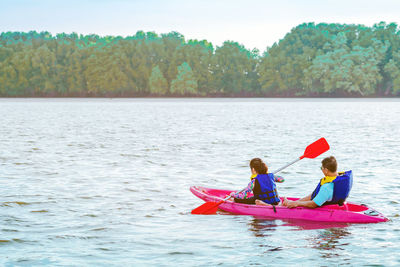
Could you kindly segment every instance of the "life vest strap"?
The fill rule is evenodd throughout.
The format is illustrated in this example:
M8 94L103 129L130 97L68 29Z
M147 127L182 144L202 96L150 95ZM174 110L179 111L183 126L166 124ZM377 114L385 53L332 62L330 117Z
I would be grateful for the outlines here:
M271 199L278 198L278 194L276 189L273 189L275 190L263 192L259 195L266 195L268 196L264 198L269 200ZM271 195L271 193L275 194L273 196L269 196L270 193Z

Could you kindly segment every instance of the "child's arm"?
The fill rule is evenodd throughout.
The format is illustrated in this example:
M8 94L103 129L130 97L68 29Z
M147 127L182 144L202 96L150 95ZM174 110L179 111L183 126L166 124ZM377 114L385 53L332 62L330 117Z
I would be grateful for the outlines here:
M248 185L245 190L244 190L240 192L231 194L234 198L241 199L246 199L251 197L253 188L254 188L254 183L255 179L253 179Z

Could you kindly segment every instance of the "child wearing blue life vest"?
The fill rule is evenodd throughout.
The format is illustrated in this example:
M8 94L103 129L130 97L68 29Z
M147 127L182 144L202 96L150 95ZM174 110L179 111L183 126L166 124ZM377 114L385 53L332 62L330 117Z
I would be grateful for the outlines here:
M322 160L321 170L325 176L325 177L321 179L313 193L307 196L296 201L291 201L284 198L282 205L291 208L299 207L315 208L320 206L325 205L335 204L342 205L348 196L351 189L353 180L352 175L352 171L348 171L341 173L337 173L337 162L335 157L331 156Z
M258 204L262 201L268 204L273 205L277 205L280 201L276 188L274 175L272 173L268 173L268 168L266 164L259 158L255 158L250 161L250 167L252 175L251 177L251 181L248 185L245 190L237 193L233 193L230 195L234 198L234 202L248 204Z

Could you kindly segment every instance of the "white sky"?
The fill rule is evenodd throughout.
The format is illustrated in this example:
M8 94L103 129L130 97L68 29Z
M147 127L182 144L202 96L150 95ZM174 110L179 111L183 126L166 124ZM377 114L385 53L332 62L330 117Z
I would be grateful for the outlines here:
M364 0L251 0L244 1L228 0L142 0L64 0L0 0L0 32L11 31L48 31L54 34L62 32L68 33L75 32L79 34L120 35L125 36L135 34L138 30L149 31L154 31L159 34L174 31L180 32L187 39L205 39L217 46L221 45L225 40L237 41L250 49L257 48L262 52L269 46L283 38L292 28L304 22L350 23L370 26L381 21L400 23L400 0L382 0L378 1Z

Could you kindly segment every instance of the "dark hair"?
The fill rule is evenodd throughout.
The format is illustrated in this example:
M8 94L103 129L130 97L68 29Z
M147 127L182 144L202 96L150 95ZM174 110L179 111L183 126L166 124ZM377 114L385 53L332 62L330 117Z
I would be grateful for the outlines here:
M250 168L254 168L257 173L260 174L266 174L268 172L268 168L266 164L259 158L253 158L250 162Z
M330 157L324 158L322 161L322 166L327 169L331 172L336 172L337 170L337 162L335 158L336 157L331 156Z

